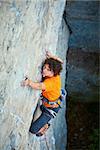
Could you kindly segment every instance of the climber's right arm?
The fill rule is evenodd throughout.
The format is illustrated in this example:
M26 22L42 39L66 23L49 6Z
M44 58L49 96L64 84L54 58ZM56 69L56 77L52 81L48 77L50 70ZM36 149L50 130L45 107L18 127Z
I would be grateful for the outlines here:
M38 83L40 82L34 82L31 80L29 80L28 86L29 86L34 89L41 90L45 90L45 84L42 82Z
M22 81L21 85L24 86L28 86L34 89L41 90L45 90L45 84L42 82L33 82L33 81L29 79L25 79L27 80Z

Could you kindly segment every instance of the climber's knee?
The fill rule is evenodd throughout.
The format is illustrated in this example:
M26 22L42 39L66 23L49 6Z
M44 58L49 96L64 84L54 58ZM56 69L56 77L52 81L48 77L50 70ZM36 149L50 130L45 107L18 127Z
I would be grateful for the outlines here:
M32 123L30 127L29 132L32 132L30 133L35 134L39 131L40 127L39 128L38 124L36 124Z
M30 127L29 132L33 133L31 134L36 134L36 130L35 132L34 128Z

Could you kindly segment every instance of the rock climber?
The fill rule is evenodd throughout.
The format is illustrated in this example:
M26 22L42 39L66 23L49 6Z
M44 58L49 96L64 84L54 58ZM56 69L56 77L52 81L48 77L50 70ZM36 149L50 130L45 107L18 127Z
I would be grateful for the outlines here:
M62 66L63 62L59 57L55 56L53 56L50 52L46 51L46 58L42 64L41 70L42 76L42 81L37 83L38 82L34 82L27 77L25 80L23 80L21 85L24 86L28 86L32 88L33 89L40 90L42 91L41 95L42 105L40 107L42 112L40 116L34 121L31 124L29 131L30 132L34 134L36 134L36 136L40 136L44 135L44 134L49 127L50 125L49 121L56 116L61 107L60 108L61 100L61 79L60 74L62 70Z

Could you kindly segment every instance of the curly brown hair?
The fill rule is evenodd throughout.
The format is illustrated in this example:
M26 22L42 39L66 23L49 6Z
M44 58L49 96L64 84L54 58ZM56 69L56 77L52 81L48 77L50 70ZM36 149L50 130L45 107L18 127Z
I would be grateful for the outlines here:
M48 64L50 69L50 70L54 72L54 76L59 75L62 70L62 63L59 61L55 59L51 58L47 58L42 64L41 73L43 70L43 68L45 64Z

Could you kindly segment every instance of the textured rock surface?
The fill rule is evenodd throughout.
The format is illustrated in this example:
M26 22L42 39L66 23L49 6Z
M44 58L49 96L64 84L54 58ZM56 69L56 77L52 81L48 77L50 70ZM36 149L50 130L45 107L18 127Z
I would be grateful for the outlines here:
M100 81L99 74L99 54L100 56L99 49L99 1L68 1L66 7L66 19L72 31L72 33L70 36L69 44L68 61L68 71L67 88L69 92L69 95L75 100L90 101L94 101L98 100L99 92L99 79Z
M64 115L65 113L65 107L61 111L58 116L56 120L56 126L54 122L52 126L48 131L44 137L38 138L28 133L34 111L39 97L40 92L29 88L21 88L20 83L26 74L34 81L39 81L41 77L40 73L40 69L42 60L44 60L45 56L45 49L47 49L55 54L56 53L64 59L66 58L66 54L68 37L68 30L65 26L64 22L62 22L62 16L65 4L65 0L15 0L13 1L9 0L0 1L0 150L35 150L33 149L40 150L55 150L56 148L55 142L57 145L57 150L64 150L66 145L66 124ZM64 64L64 71L62 74L63 85L64 87L65 73L65 61ZM60 147L62 141L63 140L64 146Z

